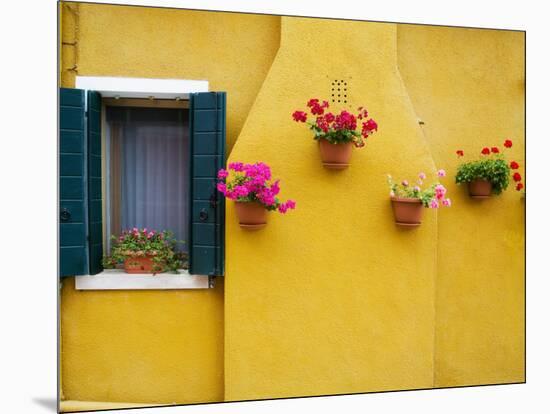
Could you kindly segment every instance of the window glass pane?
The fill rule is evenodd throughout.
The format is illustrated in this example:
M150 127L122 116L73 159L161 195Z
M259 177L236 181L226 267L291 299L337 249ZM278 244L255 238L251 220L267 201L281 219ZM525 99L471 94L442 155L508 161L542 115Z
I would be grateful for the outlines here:
M110 175L109 180L110 226L112 234L118 234L122 230L135 227L153 229L158 231L171 230L179 240L186 240L188 231L188 203L187 198L189 181L188 126L188 110L178 109L107 107L107 120L109 127L109 159ZM181 247L185 252L188 248L184 243Z

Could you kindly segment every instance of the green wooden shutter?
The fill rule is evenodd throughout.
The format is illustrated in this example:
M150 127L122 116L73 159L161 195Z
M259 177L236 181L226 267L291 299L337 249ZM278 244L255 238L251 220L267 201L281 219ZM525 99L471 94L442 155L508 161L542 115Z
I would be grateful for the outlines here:
M59 208L59 266L60 276L82 275L87 273L86 234L86 226L85 155L86 130L85 125L85 96L83 90L61 88L59 96Z
M224 275L225 205L225 199L216 189L216 181L217 171L225 165L225 148L226 96L225 92L190 93L190 107L189 111L190 127L190 162L191 166L190 205L190 229L189 233L190 273L202 275Z
M89 255L89 274L93 275L102 271L103 238L102 231L102 182L101 178L102 174L101 149L101 96L98 92L92 91L88 91L88 122L87 126L88 156L88 195Z

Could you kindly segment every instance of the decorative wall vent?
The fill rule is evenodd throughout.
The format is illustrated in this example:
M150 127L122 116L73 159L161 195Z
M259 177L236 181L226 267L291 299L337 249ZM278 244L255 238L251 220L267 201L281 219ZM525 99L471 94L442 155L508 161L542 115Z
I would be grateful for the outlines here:
M349 97L349 91L348 82L345 78L336 79L332 80L331 85L331 102L334 103L347 104L349 100L348 95Z

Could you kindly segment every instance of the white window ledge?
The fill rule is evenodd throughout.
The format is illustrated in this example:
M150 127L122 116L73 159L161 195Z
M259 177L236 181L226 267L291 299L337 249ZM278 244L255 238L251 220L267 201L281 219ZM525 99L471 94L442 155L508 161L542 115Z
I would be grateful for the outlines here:
M128 274L121 270L105 270L97 275L75 276L75 286L77 290L157 290L180 289L207 289L213 286L213 280L209 276L197 275L190 275L187 270L180 270L178 274L169 273L149 274Z

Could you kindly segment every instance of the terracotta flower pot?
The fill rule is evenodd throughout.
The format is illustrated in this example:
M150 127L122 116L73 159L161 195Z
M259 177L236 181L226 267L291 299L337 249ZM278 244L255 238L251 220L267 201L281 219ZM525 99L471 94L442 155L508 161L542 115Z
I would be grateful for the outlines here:
M239 223L242 228L250 230L257 230L263 228L267 224L267 220L268 212L264 206L257 202L235 202L235 208Z
M407 198L391 197L391 201L395 219L397 225L413 227L421 224L423 210L424 206L419 198Z
M471 198L477 198L481 199L490 197L492 190L492 184L490 181L482 179L478 179L468 183L469 194Z
M153 260L153 257L148 255L149 256L137 256L129 257L124 260L124 269L126 273L134 274L153 273L159 273L159 271L155 270L155 264Z
M319 139L319 145L322 161L325 168L332 169L344 169L348 167L352 152L352 142L333 144L324 139Z

